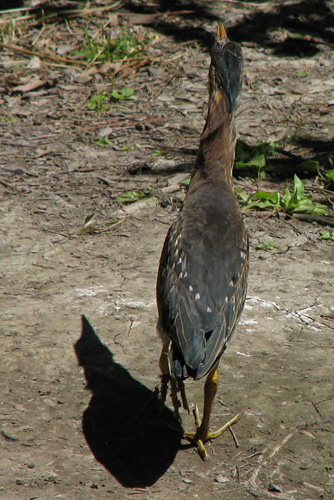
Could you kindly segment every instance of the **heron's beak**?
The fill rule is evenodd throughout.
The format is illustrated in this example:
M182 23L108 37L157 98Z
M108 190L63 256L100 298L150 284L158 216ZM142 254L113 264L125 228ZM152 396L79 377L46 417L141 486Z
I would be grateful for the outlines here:
M218 41L222 39L226 39L228 38L224 27L221 21L218 22L217 31L216 40Z

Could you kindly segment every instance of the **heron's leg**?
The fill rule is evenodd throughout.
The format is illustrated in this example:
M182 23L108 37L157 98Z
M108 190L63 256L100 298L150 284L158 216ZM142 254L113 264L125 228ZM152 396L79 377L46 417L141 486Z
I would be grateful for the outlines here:
M161 372L160 400L162 405L166 402L169 381L171 385L171 397L174 410L176 418L181 422L181 418L179 412L179 408L182 407L178 397L179 385L178 381L170 375L170 364L169 360L170 350L170 340L167 338L163 340L163 344L162 351L160 356L159 365ZM183 402L184 387L181 393L182 400Z
M179 380L178 383L178 387L180 392L182 403L183 408L189 413L190 410L186 395L185 389L185 385L183 381L184 380Z
M162 350L159 362L159 366L161 371L161 377L160 396L161 404L165 403L167 395L168 385L170 378L169 359L168 361L170 342L171 341L167 340L163 342Z
M162 351L160 356L159 365L161 371L161 375L160 398L162 404L164 404L167 398L168 384L170 381L171 385L171 397L174 410L177 418L181 423L181 418L179 413L179 409L181 406L178 396L178 392L180 392L182 403L183 408L189 412L189 407L186 396L184 384L183 380L178 380L172 377L170 373L170 348L171 342L167 336L161 335L161 331L159 326L157 327L161 337L163 337L163 344Z
M210 372L205 383L204 394L204 404L203 417L201 423L195 432L185 432L184 437L193 441L197 444L200 456L204 459L208 456L206 450L204 443L209 440L217 438L235 422L239 419L240 415L238 415L216 431L210 431L210 418L218 384L218 366L212 371ZM196 406L194 412L196 427L199 423L198 408Z
M182 380L178 380L172 377L170 378L171 386L171 394L172 402L176 418L177 418L180 423L182 423L182 420L180 415L179 410L181 406L186 410L189 412L189 407L186 396L184 383ZM182 406L178 396L178 395L179 391L181 396Z
M178 397L178 392L179 390L178 381L173 377L170 378L171 388L171 397L175 415L178 421L181 423L182 421L179 411L181 405L180 401Z

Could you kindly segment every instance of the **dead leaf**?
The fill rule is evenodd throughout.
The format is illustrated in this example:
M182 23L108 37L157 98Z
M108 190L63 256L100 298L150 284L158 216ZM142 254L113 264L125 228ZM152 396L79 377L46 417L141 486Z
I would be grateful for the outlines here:
M62 56L67 54L74 50L75 50L76 47L72 45L66 44L62 44L64 45L59 45L57 49L57 53Z
M30 61L28 65L27 64L27 68L32 69L38 69L40 68L42 64L40 58L37 56L33 56Z
M47 80L42 80L37 77L32 77L28 82L22 85L17 86L13 88L13 91L22 92L28 92L34 90L47 84Z
M110 72L118 73L122 67L122 62L116 62L112 63L110 62L106 62L99 68L99 72L102 74L103 74L112 73Z
M76 75L73 80L79 83L86 83L92 80L94 75L97 73L97 70L95 66L94 66L84 71L79 75Z

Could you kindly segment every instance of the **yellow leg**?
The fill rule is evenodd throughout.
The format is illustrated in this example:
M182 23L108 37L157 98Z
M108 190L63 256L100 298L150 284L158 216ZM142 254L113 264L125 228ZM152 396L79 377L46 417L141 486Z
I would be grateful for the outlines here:
M209 440L217 438L235 422L239 419L240 415L238 415L224 425L224 426L213 432L209 430L210 426L210 418L218 384L218 367L211 372L209 374L206 381L204 391L204 406L202 422L199 424L200 420L197 406L194 410L195 423L197 428L196 432L185 432L184 437L196 443L200 455L204 460L207 456L206 449L204 443Z

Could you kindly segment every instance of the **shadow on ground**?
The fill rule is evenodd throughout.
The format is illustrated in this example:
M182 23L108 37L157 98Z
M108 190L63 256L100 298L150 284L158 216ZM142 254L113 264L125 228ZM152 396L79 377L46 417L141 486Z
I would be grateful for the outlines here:
M270 6L270 1L259 0L257 9L248 10L248 0L240 0L240 8L244 13L235 25L227 27L228 36L233 41L243 43L247 42L272 49L274 55L281 57L311 57L317 54L323 45L333 46L334 40L333 26L334 18L334 13L329 0L297 0ZM122 6L129 12L140 14L153 15L152 19L141 18L137 24L151 25L158 31L173 38L176 42L196 41L206 48L210 48L214 40L214 33L203 25L203 21L212 21L223 20L226 9L225 2L208 2L204 0L158 0L148 3L144 0L126 0ZM66 2L45 2L41 11L42 18L45 11L49 13L58 13L66 19ZM20 6L20 0L7 0L7 3L16 7ZM278 30L282 32L281 36L274 33ZM5 4L4 0L0 0L0 5Z
M228 33L231 39L243 43L247 41L259 44L261 46L273 49L273 54L280 57L312 57L319 51L322 45L333 44L334 40L334 34L332 28L334 18L334 14L329 4L326 0L315 0L311 1L301 0L293 2L283 2L270 12L266 12L256 11L245 17L237 24L229 29ZM286 33L286 37L282 40L271 35L278 29Z
M271 2L263 1L258 2L258 9L247 12L247 1L245 0L239 3L245 6L245 13L234 26L228 26L228 35L231 40L242 43L247 42L258 44L263 47L267 47L273 49L273 54L279 57L311 57L318 53L322 45L333 44L334 40L334 34L332 29L334 18L334 13L329 0L299 0L281 3L268 10ZM166 35L171 36L178 42L191 41L195 40L205 47L210 48L213 42L213 33L207 31L200 21L216 21L220 18L224 23L224 15L226 8L223 2L206 2L202 0L157 0L151 9L145 2L127 0L126 7L130 10L145 13L155 12L158 7L161 14L166 13L179 12L176 22L173 16L168 17L160 16L154 19L155 28ZM283 38L275 35L276 29L286 33ZM261 4L269 6L265 9L261 9Z
M180 447L182 429L171 411L165 406L161 407L157 395L132 377L127 370L113 360L113 353L102 343L87 319L83 315L81 336L75 345L75 349L79 363L84 369L88 389L94 394L83 416L83 432L90 448L98 461L125 487L145 487L154 484L166 471L173 462Z

